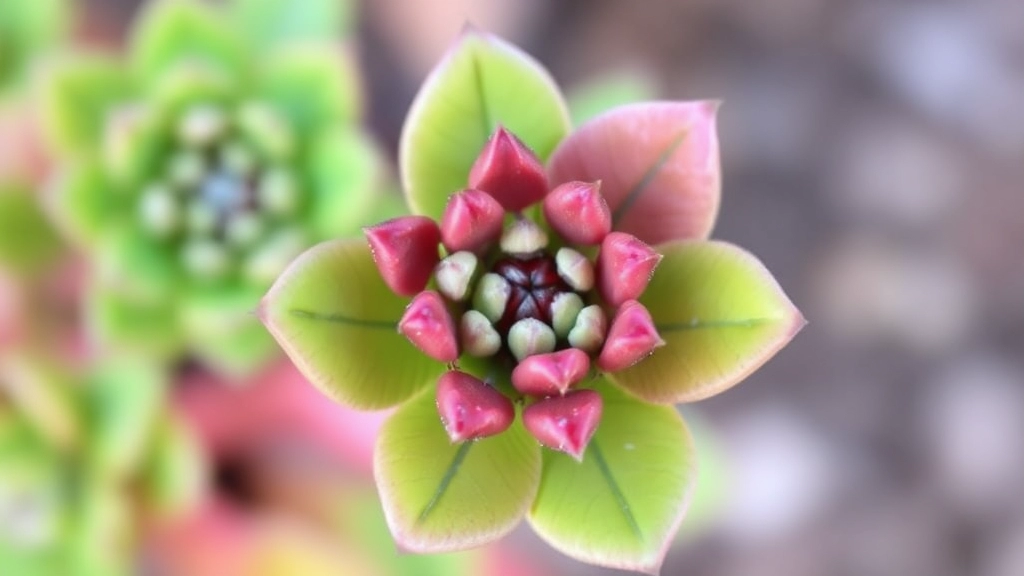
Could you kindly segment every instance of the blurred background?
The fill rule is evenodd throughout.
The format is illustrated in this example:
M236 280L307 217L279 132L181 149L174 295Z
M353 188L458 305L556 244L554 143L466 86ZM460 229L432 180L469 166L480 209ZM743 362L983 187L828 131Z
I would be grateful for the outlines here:
M687 520L662 570L662 575L1016 576L1024 572L1024 2L1017 0L948 1L828 0L465 1L374 0L361 3L353 39L367 84L368 126L394 160L402 120L419 84L466 21L506 37L543 62L572 96L581 117L607 100L723 98L719 119L724 188L716 237L743 245L760 257L811 323L786 349L742 385L725 394L681 410L695 426L705 465L694 519ZM360 420L317 395L284 366L280 376L241 391L198 380L180 384L177 405L207 455L213 503L142 540L134 565L144 574L398 574L402 573L613 574L562 558L523 527L503 543L477 552L436 559L396 558L378 512L368 465L371 440L359 438L379 416ZM72 28L77 44L120 47L139 3L131 0L78 0ZM236 418L224 417L240 400L257 407ZM260 554L260 561L225 559Z

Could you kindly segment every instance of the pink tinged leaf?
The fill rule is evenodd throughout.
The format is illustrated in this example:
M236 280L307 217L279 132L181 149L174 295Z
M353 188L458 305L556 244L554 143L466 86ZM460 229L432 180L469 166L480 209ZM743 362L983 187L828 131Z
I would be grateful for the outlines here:
M395 293L405 296L414 296L425 288L439 260L438 247L441 239L439 227L430 219L422 216L404 216L365 228L364 233L370 245L374 260L384 281Z
M662 258L655 250L636 237L622 232L612 232L602 242L597 264L598 278L598 288L605 301L611 306L616 307L629 300L635 300L643 293L651 279L654 270Z
M557 148L549 163L551 182L556 184L576 180L602 182L601 191L611 210L614 229L633 234L651 245L675 239L705 239L712 229L720 201L720 163L715 119L719 103L715 101L651 102L618 107L581 126Z
M580 349L569 348L561 351L527 357L516 366L511 375L513 385L522 394L541 397L546 396L565 395L569 388L580 382L588 373L590 366L589 356Z
M665 344L658 332L648 310L637 301L631 300L621 306L612 321L606 341L597 360L598 367L607 372L613 372L630 367L647 357L657 348Z
M408 338L410 342L431 358L447 363L454 362L459 356L456 327L442 297L435 291L426 291L420 293L410 302L398 325L399 331Z
M446 249L450 252L464 251L483 252L501 236L504 213L504 208L489 194L480 190L466 189L451 196L445 207L440 226L441 238Z
M563 396L547 398L532 404L523 411L523 422L528 431L545 447L567 453L578 461L582 460L583 455L600 422L602 411L602 399L600 394L594 390L584 389L572 391Z
M475 161L469 175L469 187L489 193L508 211L519 211L542 200L548 191L547 179L543 166L533 152L503 127L499 127Z
M598 245L612 229L612 215L607 203L600 192L600 182L589 182L571 181L560 185L550 192L543 200L543 212L548 223L568 244L583 245Z
M511 401L495 389L472 375L458 371L449 371L442 375L438 382L436 403L442 423L451 441L455 443L496 435L508 429L515 417L515 410Z

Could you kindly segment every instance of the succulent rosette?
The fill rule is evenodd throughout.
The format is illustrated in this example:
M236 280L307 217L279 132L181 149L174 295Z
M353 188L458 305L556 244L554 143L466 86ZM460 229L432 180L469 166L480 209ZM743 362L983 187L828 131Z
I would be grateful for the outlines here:
M61 155L62 170L55 182L52 206L58 224L89 254L94 272L87 300L87 321L102 342L168 359L191 353L219 372L236 373L255 369L277 349L251 313L268 286L290 260L317 241L354 232L374 203L373 189L380 165L376 149L357 125L361 98L354 65L337 40L347 17L341 1L234 0L221 4L187 0L158 0L145 6L133 27L126 60L100 54L70 55L53 63L46 75L42 101L52 144Z
M371 410L400 405L383 427L375 451L375 475L389 526L400 548L415 552L440 552L482 545L506 534L525 516L541 538L572 557L595 564L656 573L682 518L696 477L690 433L672 404L700 400L732 387L783 347L803 325L802 317L757 258L731 244L707 240L719 205L720 179L714 102L653 102L618 107L572 131L561 95L548 73L525 53L493 36L470 30L463 34L424 83L406 119L400 149L401 175L411 214L365 228L365 239L333 240L310 249L289 266L261 303L260 316L301 371L325 393L350 406Z
M0 565L7 574L54 574L109 576L132 573L140 528L145 522L174 517L193 506L203 486L204 464L191 432L179 416L164 409L165 380L158 370L132 363L112 362L73 371L55 368L52 359L8 351L0 356L0 493Z

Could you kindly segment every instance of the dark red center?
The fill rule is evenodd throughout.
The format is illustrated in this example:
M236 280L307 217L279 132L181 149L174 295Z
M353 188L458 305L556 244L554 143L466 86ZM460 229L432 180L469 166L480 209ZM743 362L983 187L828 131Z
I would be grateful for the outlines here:
M545 254L528 259L505 258L497 262L493 268L493 272L503 277L511 286L511 293L503 315L496 324L499 331L506 333L516 321L527 318L535 318L549 325L552 321L551 306L558 293L573 291L558 275L556 263L551 256Z

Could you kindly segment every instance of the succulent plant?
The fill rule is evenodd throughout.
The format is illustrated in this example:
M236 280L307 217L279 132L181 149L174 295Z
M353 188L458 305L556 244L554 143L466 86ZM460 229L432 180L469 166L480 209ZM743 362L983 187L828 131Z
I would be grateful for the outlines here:
M0 565L11 574L62 574L88 576L108 576L132 573L140 520L173 517L194 505L202 487L204 464L192 435L179 417L164 409L163 396L166 383L158 371L130 362L111 362L75 372L53 368L53 360L8 351L0 357L0 471Z
M380 165L375 147L359 127L360 95L357 71L338 41L347 17L347 4L333 1L239 0L218 4L189 0L157 0L146 6L133 27L127 60L100 54L71 55L54 64L46 77L43 101L51 142L60 155L61 170L51 203L57 222L89 257L94 271L86 305L86 320L104 343L173 360L191 353L216 370L235 375L259 368L276 350L252 313L261 295L292 257L316 242L355 231L372 208Z
M407 116L400 148L401 177L412 214L366 228L365 239L339 239L311 248L289 266L263 300L259 315L301 371L326 394L352 407L371 409L400 406L384 425L376 447L375 474L389 527L401 550L435 552L474 547L502 537L525 516L539 535L569 556L595 564L656 573L685 511L696 474L690 434L672 403L696 401L726 390L748 375L788 342L804 324L802 317L758 259L732 244L707 240L719 206L720 178L714 102L649 102L614 108L571 132L565 105L548 72L519 49L493 36L467 29L427 79Z

